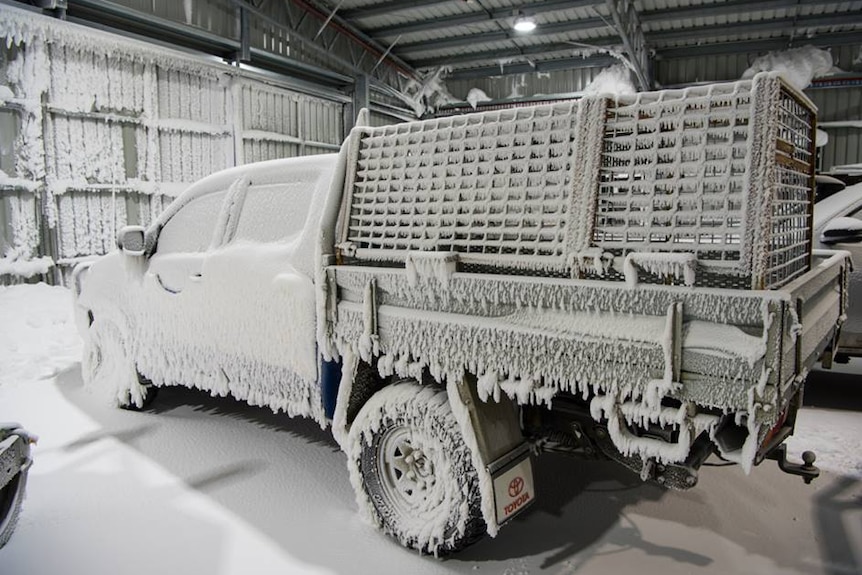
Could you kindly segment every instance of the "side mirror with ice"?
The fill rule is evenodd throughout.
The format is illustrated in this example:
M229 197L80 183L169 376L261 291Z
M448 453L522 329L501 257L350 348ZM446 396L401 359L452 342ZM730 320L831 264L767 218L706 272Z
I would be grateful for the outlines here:
M131 256L140 256L144 254L145 248L145 230L142 226L130 225L121 229L118 235L117 241L117 245L124 254Z

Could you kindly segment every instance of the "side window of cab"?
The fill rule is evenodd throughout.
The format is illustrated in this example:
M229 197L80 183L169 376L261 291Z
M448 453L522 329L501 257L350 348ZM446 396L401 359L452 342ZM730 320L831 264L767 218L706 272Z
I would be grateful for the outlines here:
M301 232L305 224L313 197L314 182L292 182L249 186L233 237L235 240L265 243L281 241L295 236Z
M216 226L226 194L225 190L204 195L196 198L183 205L164 225L158 235L156 250L156 254L189 253L196 253L206 251L214 242L220 240L215 235L222 232Z

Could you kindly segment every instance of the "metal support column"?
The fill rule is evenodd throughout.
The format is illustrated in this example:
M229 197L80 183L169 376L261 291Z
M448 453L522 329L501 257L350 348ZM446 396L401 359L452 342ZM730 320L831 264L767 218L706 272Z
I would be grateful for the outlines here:
M353 97L353 116L351 120L351 125L355 125L358 114L364 108L370 109L369 80L369 76L362 74L364 75L358 75L355 79Z
M240 51L235 56L236 63L250 63L252 59L251 54L250 27L250 19L248 11L240 5L237 9L239 21Z
M613 18L614 24L622 40L628 56L632 69L636 76L641 90L652 90L652 81L649 71L649 63L645 38L633 0L606 0L607 7Z

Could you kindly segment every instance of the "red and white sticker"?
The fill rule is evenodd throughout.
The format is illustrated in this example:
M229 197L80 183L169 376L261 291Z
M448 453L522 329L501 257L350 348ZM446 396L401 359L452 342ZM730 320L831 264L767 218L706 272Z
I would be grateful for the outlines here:
M529 457L493 479L496 507L497 523L501 524L509 519L528 506L533 500L535 495L532 472L531 461Z

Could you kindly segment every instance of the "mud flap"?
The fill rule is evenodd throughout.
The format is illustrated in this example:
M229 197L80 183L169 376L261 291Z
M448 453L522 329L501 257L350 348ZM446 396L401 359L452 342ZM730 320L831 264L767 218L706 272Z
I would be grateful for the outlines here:
M488 469L492 476L497 525L501 525L517 515L532 504L535 498L535 488L532 470L532 463L528 446L525 442L513 451L489 465Z

